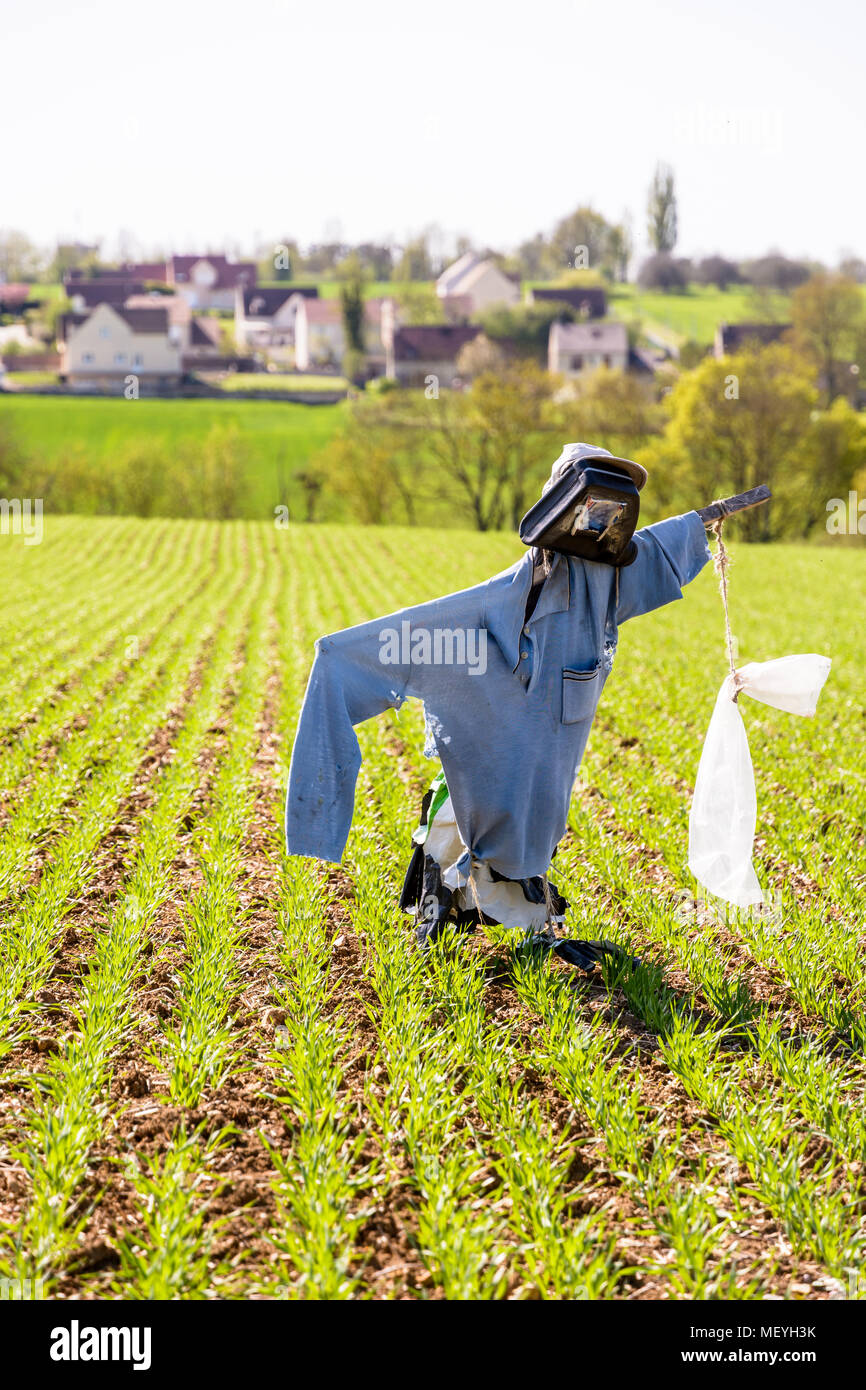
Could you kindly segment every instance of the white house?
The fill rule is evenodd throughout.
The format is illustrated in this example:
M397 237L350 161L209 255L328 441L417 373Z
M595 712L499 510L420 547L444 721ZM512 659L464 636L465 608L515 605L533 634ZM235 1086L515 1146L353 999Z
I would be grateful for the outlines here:
M481 258L474 253L470 252L461 257L441 274L436 285L436 291L446 310L453 316L471 317L496 304L517 304L520 299L520 289L518 284L507 276L492 260Z
M248 288L239 286L236 291L235 304L235 339L240 350L285 348L293 346L295 341L295 322L299 304L306 298L316 299L319 293L315 287L305 287L301 290L291 287Z
M627 329L624 323L613 321L590 321L578 323L552 323L548 343L548 369L553 372L575 377L585 370L600 366L625 369L629 362L629 349Z
M209 254L200 256L171 256L166 265L167 282L186 299L192 308L233 310L238 286L250 288L255 286L257 281L257 265L253 262L229 262L223 254Z
M120 388L128 375L133 374L143 381L166 383L179 380L181 373L181 343L171 336L168 311L165 307L131 308L100 304L85 318L75 315L67 316L61 330L61 372L71 384L105 385Z
M156 293L131 295L125 302L124 309L139 309L164 308L168 316L168 333L170 341L180 348L182 364L184 368L220 358L223 354L221 320L213 315L198 315L194 313L187 300L179 294L168 295Z
M345 339L340 299L303 298L299 294L295 312L295 364L298 370L306 371L320 367L340 368L345 351ZM390 299L367 299L364 303L364 322L365 356L374 373L384 372L386 351L383 339L383 320L386 326L385 331L396 321L393 303Z

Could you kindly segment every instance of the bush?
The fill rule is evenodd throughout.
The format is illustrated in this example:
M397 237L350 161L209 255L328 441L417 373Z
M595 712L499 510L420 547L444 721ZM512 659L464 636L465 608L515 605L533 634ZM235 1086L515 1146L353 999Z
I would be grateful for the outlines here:
M724 291L732 284L740 283L742 279L738 266L733 262L719 255L713 255L702 259L698 264L695 270L695 279L702 284L715 286L720 290Z
M667 253L657 253L643 262L640 268L638 282L643 288L667 291L682 291L687 287L688 277L682 264Z
M782 291L790 291L810 278L811 272L808 266L800 262L791 260L778 253L772 253L766 256L747 263L743 266L743 276L746 282L758 287L776 289Z

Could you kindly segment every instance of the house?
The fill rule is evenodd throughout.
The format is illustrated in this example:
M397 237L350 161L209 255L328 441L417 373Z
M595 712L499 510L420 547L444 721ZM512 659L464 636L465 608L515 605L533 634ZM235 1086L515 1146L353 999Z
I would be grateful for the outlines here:
M257 282L257 265L253 262L230 262L221 253L197 256L171 256L166 265L167 283L188 300L192 308L233 311L237 287L254 287Z
M68 294L70 286L93 279L106 280L121 280L139 282L155 282L159 284L167 284L167 267L165 261L149 262L124 263L117 267L100 267L95 271L74 267L66 271L62 278Z
M183 369L206 365L210 360L224 357L222 337L223 322L214 315L196 315L185 298L179 294L167 295L156 292L131 296L123 305L127 309L165 308L168 318L168 332L170 341L180 348Z
M37 297L33 296L33 286L23 283L0 283L0 314L20 315L26 310L37 307L40 301Z
M439 386L452 386L458 375L456 363L460 350L482 331L476 325L435 324L431 325L408 325L395 327L386 346L386 376L406 386L424 386L429 376L435 377Z
M294 335L295 347L295 365L298 370L306 371L318 368L339 368L346 350L341 303L339 299L322 299L298 295L295 307ZM384 340L393 330L395 315L393 303L390 299L366 299L364 303L364 331L367 365L372 375L381 375L385 370L387 348Z
M612 321L594 321L564 324L556 322L551 325L548 342L548 370L573 377L585 370L600 366L625 369L629 363L629 349L627 329L624 323Z
M182 361L184 369L197 366L206 366L208 362L224 356L222 340L222 326L220 320L212 316L194 315L190 320L188 342L183 346Z
M133 374L144 382L165 384L178 381L181 374L181 345L170 334L169 311L164 307L132 308L101 303L87 315L73 314L63 316L58 326L62 373L72 385L91 385L122 389L126 376Z
M235 294L235 337L239 350L280 348L293 346L295 342L295 320L299 303L305 298L318 299L318 288L314 286L287 286L274 288L250 288L239 286Z
M156 262L146 262L126 263L121 268L121 272L138 281L149 282L154 282L158 284L168 284L168 273L167 264L164 260Z
M603 318L607 311L607 301L606 292L603 287L592 286L582 287L568 286L570 287L537 287L529 289L527 296L527 303L542 303L554 301L567 304L577 312L581 317L590 319Z
M741 350L748 343L764 345L779 341L792 326L791 324L742 322L733 325L723 322L717 328L714 341L714 357L719 358Z
M492 260L479 257L474 253L468 252L440 274L436 284L436 291L449 317L471 317L496 304L516 304L520 298L519 284L503 272Z
M74 313L83 314L103 303L121 307L130 296L144 293L144 283L113 275L93 278L68 277L65 283L66 294L70 301Z

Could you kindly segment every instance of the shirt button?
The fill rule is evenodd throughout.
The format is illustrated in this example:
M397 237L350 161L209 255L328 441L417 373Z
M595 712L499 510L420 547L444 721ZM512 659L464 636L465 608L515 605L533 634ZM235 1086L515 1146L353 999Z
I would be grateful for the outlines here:
M528 659L529 653L525 651L524 651L522 652L521 653L521 660L525 660Z
M528 622L523 628L523 633L528 636L530 632L530 628Z

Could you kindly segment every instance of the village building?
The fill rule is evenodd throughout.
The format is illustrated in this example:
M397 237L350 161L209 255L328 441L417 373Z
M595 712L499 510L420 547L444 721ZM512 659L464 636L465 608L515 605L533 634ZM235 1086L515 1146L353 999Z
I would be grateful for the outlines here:
M240 351L270 350L293 347L295 343L295 321L299 304L305 299L318 299L317 286L298 286L286 285L285 287L253 288L238 286L235 296L235 340Z
M132 373L143 384L163 385L179 382L182 370L180 341L170 333L169 313L165 307L138 308L118 307L103 303L85 316L74 314L63 316L58 326L61 374L71 385L121 390L125 379Z
M468 252L439 275L436 285L436 292L448 317L452 319L473 317L495 305L519 303L520 297L519 283L507 275L493 261Z
M568 376L576 376L588 369L603 366L625 370L629 365L629 347L627 329L624 323L610 320L601 322L555 323L551 325L548 342L548 367L551 372Z
M386 335L386 376L405 386L425 386L430 378L434 378L438 387L452 387L459 378L457 359L461 349L481 332L479 326L463 324L436 324L432 325L406 325L394 328L393 333Z

